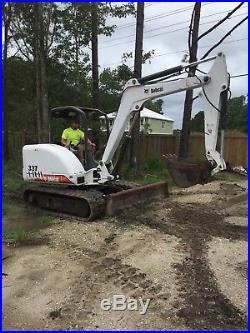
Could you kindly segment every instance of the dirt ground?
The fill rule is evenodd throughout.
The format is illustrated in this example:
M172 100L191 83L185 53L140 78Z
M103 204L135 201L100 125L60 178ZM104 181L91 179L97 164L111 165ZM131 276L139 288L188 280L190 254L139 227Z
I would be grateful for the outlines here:
M39 231L32 244L21 245L5 244L3 248L3 274L3 330L67 330L108 329L181 330L192 329L247 330L247 181L242 178L232 180L219 179L207 185L197 185L185 190L174 190L170 197L160 202L154 203L145 209L130 209L115 217L89 222L77 218L67 217L55 218L53 225ZM142 315L137 311L103 311L99 303L104 298L111 298L115 293L128 297L150 299L150 303L146 314Z

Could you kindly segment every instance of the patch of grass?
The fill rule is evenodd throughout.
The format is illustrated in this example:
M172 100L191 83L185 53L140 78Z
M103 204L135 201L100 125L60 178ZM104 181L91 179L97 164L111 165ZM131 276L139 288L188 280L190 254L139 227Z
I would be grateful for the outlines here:
M32 240L33 236L33 234L31 231L21 230L11 230L9 231L3 230L3 239L6 240L10 240L16 242L23 242Z
M169 187L172 187L174 184L172 179L163 161L162 160L154 159L151 159L143 161L139 164L139 169L136 176L134 174L134 170L131 169L128 164L124 164L122 169L120 173L121 179L123 179L143 185L150 184L162 181L164 181L168 182Z
M53 224L53 220L51 216L43 215L45 216L42 216L38 217L38 219L37 224L41 226L42 227L49 226Z
M3 193L9 192L10 193L21 193L28 187L28 183L23 181L22 176L22 164L20 160L19 162L19 158L17 159L13 159L7 162L3 162L3 179L2 177L3 185Z

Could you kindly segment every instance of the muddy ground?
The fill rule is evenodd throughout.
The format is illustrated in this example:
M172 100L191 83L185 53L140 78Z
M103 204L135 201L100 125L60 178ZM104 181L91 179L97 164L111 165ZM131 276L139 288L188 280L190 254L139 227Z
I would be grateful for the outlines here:
M199 185L183 190L174 190L170 197L145 208L125 210L121 215L92 222L70 217L54 218L52 225L37 232L34 240L26 244L4 244L3 272L7 274L3 276L3 329L8 330L59 330L114 329L178 330L192 329L247 330L247 181L239 177L231 180L227 177L203 186ZM100 305L101 299L112 297L115 293L138 299L140 297L151 300L146 314L142 315L135 311L103 311Z

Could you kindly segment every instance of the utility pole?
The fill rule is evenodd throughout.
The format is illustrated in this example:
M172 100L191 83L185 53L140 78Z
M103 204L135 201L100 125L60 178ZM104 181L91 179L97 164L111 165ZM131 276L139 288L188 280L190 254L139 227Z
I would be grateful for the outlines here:
M181 135L180 140L179 157L184 158L188 158L188 152L190 132L190 123L192 110L193 100L193 89L186 92L184 108L182 127ZM190 27L189 34L189 62L193 62L197 61L198 40L199 30L200 16L201 6L201 2L196 2L194 6ZM189 68L188 77L194 76L196 71L196 66L194 66Z
M99 106L99 83L98 62L98 3L95 2L91 2L91 36L92 58L92 101L93 107L98 108Z
M134 77L139 79L142 75L143 48L143 38L144 16L144 2L137 2L137 8L136 31L135 53L134 64ZM135 117L136 117L133 129L131 135L131 142L130 157L129 164L134 170L136 175L138 166L139 149L140 143L140 112L136 112Z

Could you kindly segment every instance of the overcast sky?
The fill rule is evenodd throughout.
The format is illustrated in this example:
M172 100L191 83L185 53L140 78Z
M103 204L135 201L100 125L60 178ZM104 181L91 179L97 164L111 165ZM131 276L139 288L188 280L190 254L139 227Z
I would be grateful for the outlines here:
M154 49L155 53L150 64L148 63L143 65L143 76L166 69L173 66L180 64L184 54L187 52L187 40L189 23L194 3L190 2L145 2L144 49L145 52ZM121 64L121 57L124 52L134 51L135 29L135 18L129 17L125 19L110 19L110 22L117 25L117 31L110 37L100 36L99 41L99 61L101 68L108 67L114 68ZM248 72L248 50L247 45L248 41L247 20L238 28L216 49L210 55L214 55L220 51L225 53L227 60L228 70L231 75L243 74ZM238 2L203 2L201 10L200 33L204 32L227 14L227 12L237 6ZM246 2L232 17L209 35L200 40L199 47L198 58L202 56L205 52L231 29L235 24L243 19L247 14L248 10ZM183 108L184 93L180 93L164 98L164 102L163 109L164 113L175 120L174 128L181 128ZM246 95L248 90L247 84L248 82L247 77L236 78L231 80L231 84L232 96ZM193 112L193 116L202 109L198 98L194 103ZM133 59L127 62L128 66L133 66ZM209 66L199 68L207 70Z

